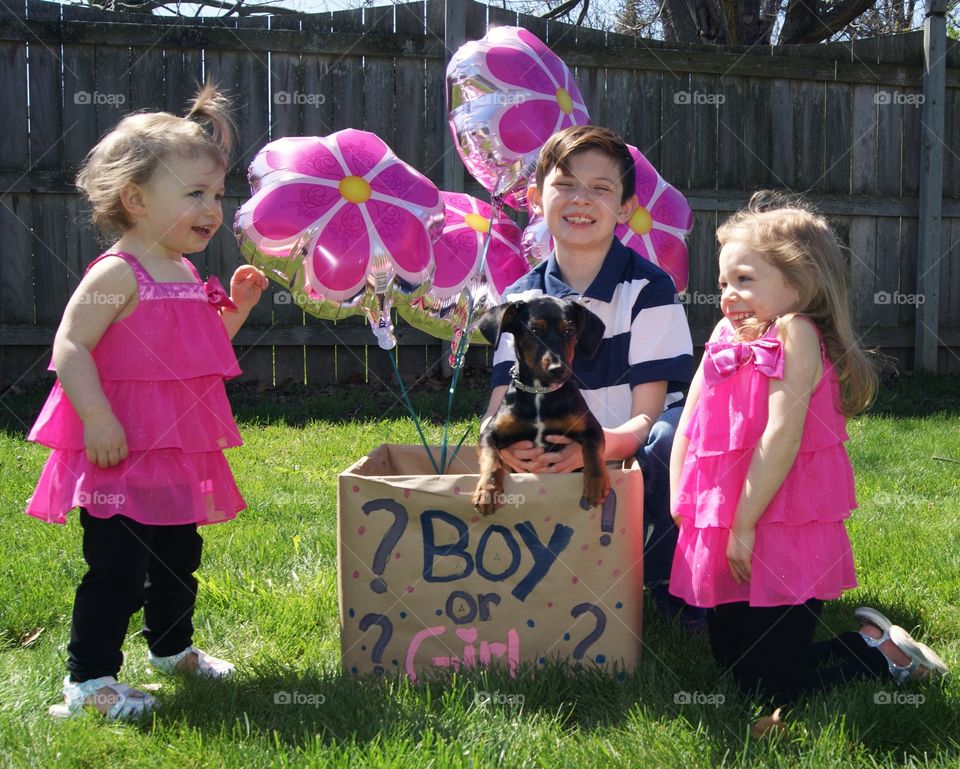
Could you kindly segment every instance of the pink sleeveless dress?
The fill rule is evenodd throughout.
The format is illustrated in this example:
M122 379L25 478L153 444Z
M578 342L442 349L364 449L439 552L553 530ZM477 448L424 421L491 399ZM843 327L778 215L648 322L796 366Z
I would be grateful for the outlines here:
M222 450L242 444L227 398L223 381L241 373L231 344L217 309L227 297L215 277L202 284L194 267L185 260L197 279L194 283L157 283L132 255L117 252L101 255L91 266L107 256L121 257L132 267L138 284L139 304L129 316L110 325L92 352L104 392L125 431L130 456L113 468L101 469L86 458L82 423L58 379L27 439L52 448L26 512L46 522L65 523L67 511L82 505L93 517L106 518L119 514L150 525L209 524L231 519L245 506Z
M735 583L725 555L729 534L752 456L767 423L770 379L783 379L784 351L775 326L763 338L750 342L734 342L727 331L718 341L706 344L701 394L687 427L690 442L681 474L678 509L681 525L670 578L670 591L694 606L709 607L732 602L748 602L752 606L798 605L812 598L831 600L857 585L849 539L843 522L856 506L852 468L844 446L847 436L836 374L821 345L823 375L812 393L799 452L784 481L758 522L749 583Z

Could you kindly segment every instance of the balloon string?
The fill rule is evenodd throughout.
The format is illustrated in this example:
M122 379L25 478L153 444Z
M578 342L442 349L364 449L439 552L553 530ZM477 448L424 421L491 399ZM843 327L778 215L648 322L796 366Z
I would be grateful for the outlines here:
M384 350L388 356L401 391L402 398L413 420L422 443L436 474L442 474L442 470L438 467L431 451L427 440L422 429L420 420L413 407L395 359L394 350Z
M445 472L447 468L447 461L448 431L451 418L454 397L458 382L459 375L463 368L466 349L469 343L469 335L475 308L472 296L466 286L463 292L466 296L468 309L466 319L454 353L454 363L453 374L448 392L447 414L445 419L441 444L441 451L440 462L441 472ZM490 216L488 222L488 226L483 245L479 267L477 274L482 274L485 269L488 251L492 236L494 221L502 209L503 203L502 196L493 196ZM451 465L470 430L468 429L459 442L450 460Z

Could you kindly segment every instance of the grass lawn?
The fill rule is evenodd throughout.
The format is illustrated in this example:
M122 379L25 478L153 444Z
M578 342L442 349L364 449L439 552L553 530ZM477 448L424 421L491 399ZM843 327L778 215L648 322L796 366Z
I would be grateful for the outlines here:
M691 637L647 610L644 662L623 681L553 668L514 681L502 674L481 672L413 686L402 680L358 681L339 672L336 555L336 476L379 443L416 443L416 429L392 397L358 388L324 391L280 390L262 393L239 389L233 400L246 444L228 454L249 508L233 523L207 527L196 623L196 644L237 663L241 674L227 683L163 680L160 712L141 725L110 725L90 715L62 723L46 716L47 707L59 699L73 593L83 570L77 516L64 527L42 524L21 513L48 452L23 440L46 392L4 396L0 404L0 570L0 766L71 767L381 767L806 766L960 766L960 684L955 680L898 690L889 682L863 682L807 701L791 713L788 736L760 742L746 738L754 711L715 670L705 638ZM876 606L936 648L956 670L960 665L960 379L902 379L887 386L872 413L851 422L849 449L856 472L860 507L848 522L861 586L825 609L823 632L853 629L852 610L861 603ZM153 682L136 616L131 623L122 680L134 685ZM472 425L485 402L484 392L463 386L458 394L456 436ZM445 409L445 393L437 390L414 395L419 413L439 416ZM275 705L278 691L299 692L310 704ZM442 419L432 419L429 437L438 438ZM694 693L697 704L678 703L681 692ZM499 702L483 703L482 692L499 693Z

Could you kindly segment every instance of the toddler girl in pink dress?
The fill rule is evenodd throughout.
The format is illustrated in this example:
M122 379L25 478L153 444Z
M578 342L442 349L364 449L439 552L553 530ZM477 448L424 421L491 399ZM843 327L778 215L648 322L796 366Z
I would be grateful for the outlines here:
M231 279L229 298L214 276L204 283L184 254L203 251L223 221L221 202L233 131L226 100L209 84L198 93L186 118L158 112L128 115L90 151L76 182L90 203L95 225L119 233L119 241L91 264L68 303L55 338L51 367L59 377L28 438L53 449L26 512L46 522L64 523L68 511L79 506L87 571L76 590L63 703L50 709L54 715L70 715L88 704L113 719L138 717L156 706L154 697L115 681L123 660L121 649L130 616L142 607L151 663L160 670L216 678L231 674L235 667L192 646L192 623L202 542L197 526L229 520L245 507L222 450L242 443L225 393L224 380L240 373L230 341L266 288L266 277L251 265L238 268Z
M756 690L779 706L790 703L803 692L820 690L861 675L877 677L889 671L897 681L947 672L945 664L933 652L875 610L864 607L854 613L862 628L820 643L812 642L823 603L857 585L850 543L843 523L855 506L853 472L845 448L845 420L869 406L877 387L876 375L855 340L850 321L845 267L838 240L826 221L800 203L771 193L756 193L748 206L718 228L721 307L724 317L713 332L690 390L671 455L671 506L680 530L670 578L670 591L691 605L707 608L711 647L716 660L746 693Z

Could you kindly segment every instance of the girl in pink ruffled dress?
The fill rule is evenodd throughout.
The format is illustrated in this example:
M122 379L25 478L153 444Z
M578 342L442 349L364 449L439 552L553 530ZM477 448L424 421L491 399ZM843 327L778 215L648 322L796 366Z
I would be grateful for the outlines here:
M245 506L222 451L242 443L225 393L224 380L240 373L230 341L260 297L267 278L253 266L239 267L231 278L229 298L214 276L204 284L184 253L202 252L223 221L221 202L233 131L226 100L209 84L198 93L186 118L164 113L140 113L126 116L89 154L76 182L90 203L95 225L121 234L115 245L91 264L68 303L54 342L52 365L59 377L28 438L53 449L26 512L46 522L64 523L68 510L79 507L87 571L76 590L63 703L50 709L54 715L70 715L89 705L113 719L138 717L156 706L153 696L116 682L123 659L121 650L130 616L142 607L151 663L161 671L219 678L231 674L235 667L192 646L192 624L202 543L197 526L231 520Z
M823 603L856 586L853 559L844 521L855 506L853 472L845 448L845 420L869 406L877 387L876 375L852 335L845 268L838 240L826 220L797 201L770 193L756 193L747 206L718 229L722 321L716 326L690 389L671 456L671 506L680 530L670 578L670 591L691 605L707 608L711 649L718 663L746 693L756 690L779 706L791 702L802 692L820 690L858 676L879 676L889 670L898 681L946 672L946 666L933 652L875 610L864 607L854 612L862 628L820 643L812 642Z

